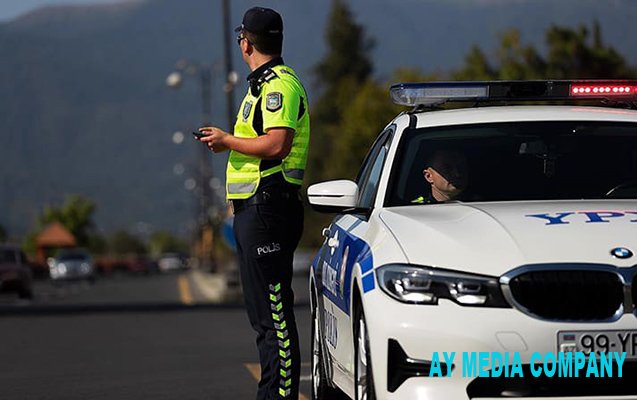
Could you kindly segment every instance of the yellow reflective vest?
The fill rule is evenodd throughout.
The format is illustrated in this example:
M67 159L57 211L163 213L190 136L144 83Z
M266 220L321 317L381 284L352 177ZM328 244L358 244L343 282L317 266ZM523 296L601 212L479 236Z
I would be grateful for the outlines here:
M234 151L230 152L227 168L226 185L228 199L246 199L255 194L262 178L280 172L287 182L298 185L302 183L307 162L310 132L310 121L307 95L303 86L293 70L289 67L284 65L276 65L266 70L259 80L259 86L254 94L250 87L240 106L234 130L235 137L250 138L257 138L261 132L256 131L253 122L258 109L262 117L263 133L272 128L289 128L295 130L291 151L282 161L280 165L261 171L261 159Z

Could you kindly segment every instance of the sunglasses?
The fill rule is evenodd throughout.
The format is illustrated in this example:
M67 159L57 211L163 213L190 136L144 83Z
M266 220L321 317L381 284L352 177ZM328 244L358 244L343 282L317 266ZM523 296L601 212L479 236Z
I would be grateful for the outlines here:
M239 33L236 39L238 45L240 45L242 40L244 40L244 39L250 43L251 43L244 35L243 37L243 33Z

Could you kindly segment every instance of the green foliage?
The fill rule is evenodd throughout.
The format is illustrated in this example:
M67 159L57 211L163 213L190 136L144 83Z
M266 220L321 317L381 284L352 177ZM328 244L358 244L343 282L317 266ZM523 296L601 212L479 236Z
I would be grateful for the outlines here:
M626 78L634 76L623 57L612 47L603 45L603 41L599 24L595 23L593 27L593 33L592 43L589 43L589 30L583 25L573 30L554 26L547 32L546 39L549 49L547 60L547 75L553 77L561 79L572 78Z
M545 35L547 55L543 57L532 45L522 45L519 31L514 29L500 34L500 46L495 53L495 64L491 64L487 55L477 46L473 47L465 59L465 64L450 76L455 80L492 80L497 79L508 80L543 79L591 79L595 78L606 79L635 77L635 71L628 66L624 58L611 46L604 45L599 24L594 22L592 38L587 27L582 25L576 28L553 26L548 29Z
M39 223L41 228L53 222L59 222L63 225L75 236L78 246L87 247L95 226L93 220L93 216L96 209L96 205L94 201L88 198L77 195L71 195L66 198L62 206L50 206L46 207L43 213L39 218Z
M36 242L37 232L32 232L28 234L27 234L23 240L22 247L26 254L30 256L35 256L37 251L37 247Z
M121 256L134 254L139 255L146 254L147 250L146 245L142 239L124 230L119 230L110 237L108 241L108 246L110 253Z
M478 46L474 45L466 56L465 59L465 65L460 69L452 74L453 80L487 80L494 79L496 72L489 64L487 56L484 53Z
M188 243L167 232L157 231L151 235L150 240L149 247L151 254L157 256L163 253L175 252L182 253L188 253L189 248Z
M361 90L366 87L365 93L370 96L367 100L387 98L386 94L380 98L369 80L372 70L370 51L375 43L367 36L363 27L354 21L346 0L333 0L326 30L327 53L314 69L316 85L320 90L321 95L311 106L311 147L308 162L306 183L311 183L355 174L363 154L370 142L371 134L356 128L355 121L363 121L368 127L374 123L365 119L371 114L362 97ZM329 216L308 212L305 218L306 233L303 237L303 245L318 246L322 239L315 227L324 226L329 222ZM352 107L357 114L355 118L351 113ZM333 156L340 153L339 157Z
M347 105L352 101L352 97L369 77L372 71L372 62L369 54L373 46L373 41L367 37L364 28L355 22L345 0L333 0L326 30L327 53L314 69L317 85L321 90L321 96L311 105L312 131L312 145L308 163L308 181L313 182L323 179L331 168L327 161L327 157L335 152L334 145L342 136L340 128Z
M400 112L401 108L394 105L389 100L389 87L378 84L372 80L368 80L360 86L344 109L346 116L338 127L339 137L333 144L334 154L347 155L343 157L333 157L325 171L327 176L350 179L354 179L371 145L384 126Z
M109 244L106 238L99 234L93 234L89 236L89 241L87 246L90 252L94 255L104 255L108 252L109 248Z
M332 0L332 6L328 21L325 37L328 49L326 56L314 67L314 72L320 85L331 83L330 89L338 89L337 84L342 80L353 79L359 83L367 79L372 71L372 64L369 54L374 45L374 41L367 37L364 28L355 22L345 0Z

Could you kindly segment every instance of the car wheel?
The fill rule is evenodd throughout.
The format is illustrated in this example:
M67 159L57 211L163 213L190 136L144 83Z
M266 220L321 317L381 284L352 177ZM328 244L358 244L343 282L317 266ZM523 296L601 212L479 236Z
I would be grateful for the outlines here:
M34 295L32 289L27 287L23 287L18 290L18 297L21 299L26 299L30 300L33 299Z
M360 303L356 310L356 315L354 329L355 367L355 400L374 400L376 399L373 381L373 377L370 352L369 339L365 317L362 307Z
M340 390L330 387L325 372L325 360L321 343L320 322L317 306L315 304L312 308L312 319L311 328L312 332L311 349L312 358L311 359L312 383L312 400L337 400L346 398Z

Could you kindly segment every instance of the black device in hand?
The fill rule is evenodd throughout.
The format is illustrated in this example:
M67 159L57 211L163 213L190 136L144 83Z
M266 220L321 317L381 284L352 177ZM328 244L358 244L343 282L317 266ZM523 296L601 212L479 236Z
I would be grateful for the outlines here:
M197 132L193 131L192 133L195 138L196 139L198 140L208 135L204 134L206 133L201 132Z

